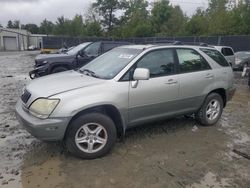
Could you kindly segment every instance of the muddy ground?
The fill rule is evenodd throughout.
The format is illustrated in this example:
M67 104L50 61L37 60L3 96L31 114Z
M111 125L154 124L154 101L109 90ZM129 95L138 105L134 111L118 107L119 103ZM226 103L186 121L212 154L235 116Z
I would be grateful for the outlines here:
M19 126L14 113L15 104L22 91L23 86L30 80L27 74L34 64L34 58L37 52L19 52L5 53L1 52L0 57L0 171L0 187L7 188L14 188L18 187L29 188L41 187L72 188L84 187L89 188L95 187L110 188L146 187L155 188L200 188L211 187L216 188L227 187L250 188L250 160L246 158L250 153L250 90L246 84L246 80L239 78L239 74L236 75L237 91L233 99L226 107L221 120L216 126L208 127L199 126L192 118L189 119L182 117L155 123L134 129L128 131L124 142L117 143L112 153L103 158L94 160L83 160L73 157L62 149L61 143L48 143L37 140Z

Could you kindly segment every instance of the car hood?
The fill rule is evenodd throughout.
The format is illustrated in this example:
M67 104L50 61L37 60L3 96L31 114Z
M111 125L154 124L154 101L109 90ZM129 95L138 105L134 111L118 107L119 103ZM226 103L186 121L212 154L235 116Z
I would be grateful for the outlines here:
M41 97L49 97L55 95L73 90L80 88L93 86L95 85L102 84L106 82L106 80L104 80L85 75L75 71L71 70L72 71L61 72L63 73L58 73L43 77L32 80L28 86L26 88L31 94L36 96L36 98Z
M67 59L71 59L75 57L74 55L62 54L42 54L38 55L35 59L37 62L41 62L46 60L47 61L54 60Z

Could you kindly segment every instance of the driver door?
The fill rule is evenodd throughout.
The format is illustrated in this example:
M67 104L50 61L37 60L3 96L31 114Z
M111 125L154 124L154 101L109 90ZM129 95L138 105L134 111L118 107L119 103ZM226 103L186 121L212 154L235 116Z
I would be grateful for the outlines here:
M139 80L137 86L133 87L135 81L130 81L129 98L129 126L145 122L149 120L159 119L165 117L174 113L178 110L178 102L177 102L179 91L179 77L176 73L176 58L174 49L168 49L163 49L152 51L143 56L137 63L136 68L145 68L149 69L150 73L150 80Z

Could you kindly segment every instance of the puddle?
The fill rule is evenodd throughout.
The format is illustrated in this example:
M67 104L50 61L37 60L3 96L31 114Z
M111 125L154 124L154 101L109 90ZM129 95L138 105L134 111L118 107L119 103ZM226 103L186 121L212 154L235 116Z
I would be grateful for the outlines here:
M61 162L57 157L53 157L41 164L27 167L22 172L21 179L22 187L27 188L41 187L54 188L61 187L66 178L65 174L62 172L60 168Z
M202 179L199 183L195 183L190 186L186 186L186 188L220 188L231 187L231 186L228 182L231 180L227 178L220 178L218 181L218 177L214 174L212 172L208 172Z

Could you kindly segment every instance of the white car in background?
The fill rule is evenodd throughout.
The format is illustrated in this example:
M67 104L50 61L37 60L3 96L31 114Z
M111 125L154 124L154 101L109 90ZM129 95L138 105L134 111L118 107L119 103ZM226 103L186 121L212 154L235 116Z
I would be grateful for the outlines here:
M214 46L217 50L221 52L232 67L235 67L235 56L234 51L231 47L227 46Z

